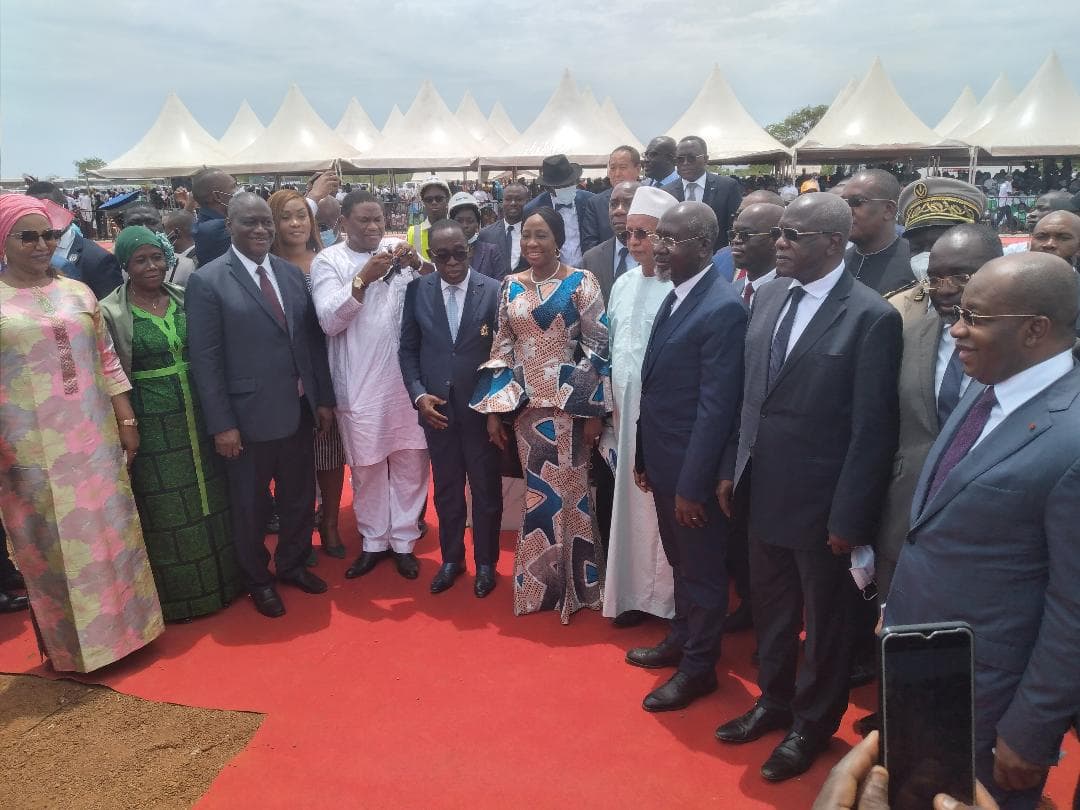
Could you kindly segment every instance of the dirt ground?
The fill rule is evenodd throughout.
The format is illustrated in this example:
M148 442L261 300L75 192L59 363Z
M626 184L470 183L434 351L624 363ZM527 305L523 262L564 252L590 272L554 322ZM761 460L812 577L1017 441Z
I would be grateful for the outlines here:
M71 808L94 810L129 808L190 808L204 794L221 769L245 747L262 722L262 714L209 710L143 700L100 687L62 680L55 681L29 676L0 675L0 810Z

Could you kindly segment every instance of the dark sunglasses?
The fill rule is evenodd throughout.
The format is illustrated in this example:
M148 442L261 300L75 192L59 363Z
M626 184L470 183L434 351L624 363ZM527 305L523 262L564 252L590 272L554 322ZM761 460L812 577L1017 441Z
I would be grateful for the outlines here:
M954 314L968 326L977 326L979 321L1003 318L1030 318L1041 317L1040 315L1030 314L999 314L985 315L976 313L969 309L963 308L955 305L952 309Z
M779 240L782 236L786 241L794 243L799 241L804 237L816 235L828 235L836 232L814 231L801 232L793 228L772 227L769 232L770 237L775 240Z
M640 228L636 228L634 229L628 229L618 235L621 242L625 243L631 238L642 241L651 239L655 232Z
M893 200L881 198L869 198L854 196L849 198L845 198L845 200L852 209L858 208L867 203L872 202L891 202L896 203Z
M468 259L468 249L459 248L454 250L443 250L431 251L430 254L434 261L440 263L447 263L452 259L460 262Z
M56 242L61 238L63 231L59 229L47 229L41 231L25 230L18 232L18 236L22 243L27 245L34 244L40 239L46 242Z
M676 164L688 164L696 162L698 160L707 157L703 154L699 154L697 155L676 155L675 160Z
M748 229L732 229L727 231L727 237L729 242L733 242L737 241L746 242L753 238L765 236L771 236L771 232L752 232Z
M443 195L439 195L435 196L426 196L421 198L423 203L430 205L435 205L440 204L446 202L448 198Z

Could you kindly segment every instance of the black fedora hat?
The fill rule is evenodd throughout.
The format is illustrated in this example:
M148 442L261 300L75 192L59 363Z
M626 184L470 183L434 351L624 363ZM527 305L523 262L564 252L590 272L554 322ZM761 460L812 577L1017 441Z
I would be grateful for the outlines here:
M558 154L544 158L539 174L538 181L540 185L555 188L561 188L576 185L582 175L582 167L578 164L570 162L564 154Z

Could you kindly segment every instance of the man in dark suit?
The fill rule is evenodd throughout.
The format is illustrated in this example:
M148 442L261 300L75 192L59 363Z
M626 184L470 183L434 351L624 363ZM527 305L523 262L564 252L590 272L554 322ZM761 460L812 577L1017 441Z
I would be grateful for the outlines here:
M430 586L431 593L446 591L465 570L466 480L472 494L472 526L476 577L473 592L482 599L494 589L502 506L500 451L487 439L486 416L471 409L468 403L477 382L479 366L488 360L498 320L500 283L469 269L467 244L461 226L451 220L441 220L429 228L429 254L438 272L413 280L406 290L399 355L403 380L419 416L427 441L434 480L434 501L439 523L442 564Z
M766 779L779 782L805 772L827 745L847 707L851 635L848 590L849 552L856 546L872 544L897 442L897 374L900 360L902 323L899 313L871 289L855 281L841 261L851 224L850 207L836 195L818 192L802 195L786 208L776 233L777 278L757 291L747 338L745 386L737 451L725 454L725 472L718 493L723 510L730 515L733 490L750 489L735 496L747 499L752 602L759 653L761 698L747 713L717 728L716 738L729 743L750 742L775 729L791 729L760 770ZM799 665L799 634L805 614L805 657Z
M665 135L655 137L649 142L643 155L643 165L645 174L643 184L661 188L678 179L678 175L676 171L675 157L677 145L673 138Z
M594 195L590 192L576 188L582 173L582 166L570 162L563 153L544 158L539 174L538 183L545 190L526 205L524 212L524 220L541 207L553 208L563 219L566 237L561 250L561 261L572 267L580 268L583 253L582 241L588 239L584 221L584 213L587 203Z
M624 241L625 237L627 215L635 193L640 184L637 180L621 182L607 193L594 196L590 203L603 198L607 205L605 212L607 228L611 235L602 242L586 251L583 257L582 266L596 277L600 285L605 303L609 300L611 289L616 279L629 269L637 265Z
M743 369L743 345L747 314L737 295L710 264L718 224L712 210L703 203L686 202L671 209L658 220L654 248L657 276L670 279L675 286L657 314L642 366L641 411L639 416L635 481L642 490L653 493L661 540L674 574L675 615L666 638L656 646L631 649L625 659L631 664L648 668L677 667L676 673L643 700L646 711L674 711L717 689L716 666L729 592L724 557L730 526L715 497L723 446L736 431Z
M607 170L608 189L595 195L588 202L584 210L583 225L582 252L586 253L594 247L613 237L614 233L609 220L609 201L613 190L620 182L639 182L641 170L641 160L639 152L633 146L623 145L613 150L609 156Z
M209 168L198 171L192 178L192 196L199 205L195 213L196 222L192 233L195 245L195 257L200 267L225 254L230 248L230 237L225 222L230 201L239 190L234 177L219 169Z
M728 244L727 232L733 222L742 197L741 189L737 181L730 177L721 176L707 171L708 157L706 142L698 136L687 136L680 140L676 149L675 160L678 179L663 187L680 201L698 200L713 209L718 221L719 231L714 248L714 252Z
M884 296L911 285L916 280L911 267L908 242L896 232L897 207L901 187L893 174L881 169L864 169L845 181L838 194L849 203L852 211L851 247L845 255L845 265L855 277Z
M275 233L270 206L256 194L240 193L231 198L226 221L233 248L192 274L186 292L190 362L208 432L214 436L216 451L227 460L233 536L241 569L259 613L273 618L286 612L267 568L269 557L264 545L268 486L273 479L281 529L275 554L276 578L312 594L326 591L326 582L306 570L304 563L311 549L315 479L312 428L330 429L335 403L323 336L303 274L297 267L268 253Z
M503 192L502 219L480 230L477 239L494 245L499 248L502 261L502 278L524 269L528 264L522 259L520 247L521 226L524 209L529 200L529 190L523 183L517 182L507 185Z
M1080 286L1076 273L1061 258L1031 251L989 261L968 283L963 292L961 318L951 327L965 372L975 380L932 446L914 492L910 528L884 609L886 626L958 620L970 623L975 635L975 774L1004 810L1037 807L1049 767L1058 762L1061 743L1080 707L1080 607L1075 584L1080 580L1080 372L1074 352L1073 325L1077 317Z

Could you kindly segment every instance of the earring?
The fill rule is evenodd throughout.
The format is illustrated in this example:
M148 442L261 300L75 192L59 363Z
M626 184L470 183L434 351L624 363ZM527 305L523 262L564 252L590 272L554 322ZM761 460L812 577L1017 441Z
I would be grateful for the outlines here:
M557 247L555 254L555 255L557 259L561 259L561 249Z

